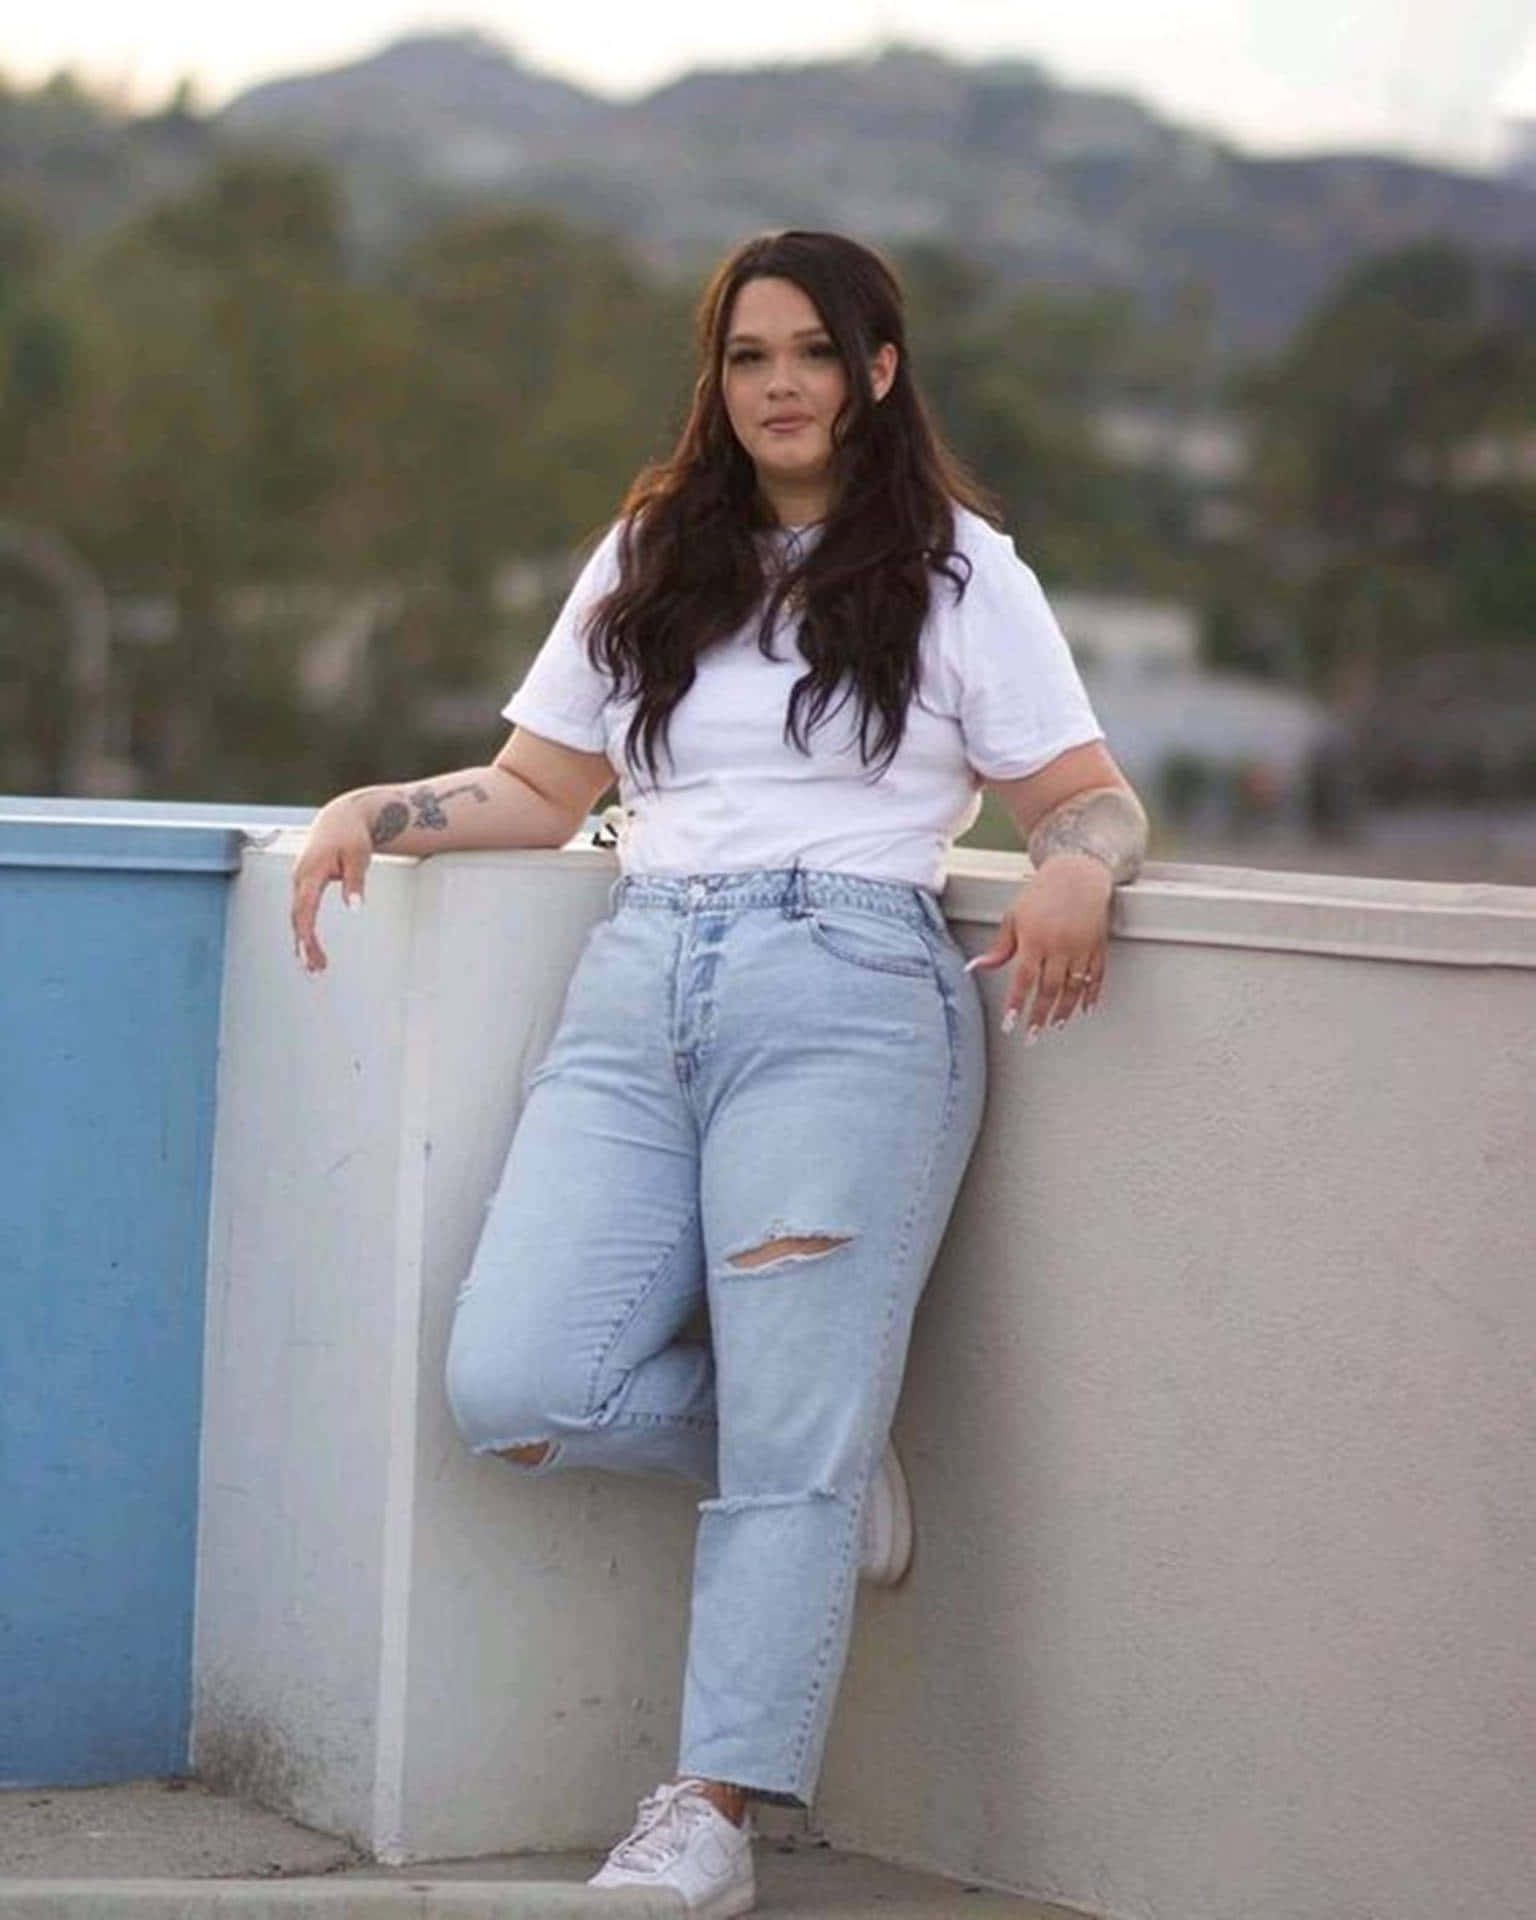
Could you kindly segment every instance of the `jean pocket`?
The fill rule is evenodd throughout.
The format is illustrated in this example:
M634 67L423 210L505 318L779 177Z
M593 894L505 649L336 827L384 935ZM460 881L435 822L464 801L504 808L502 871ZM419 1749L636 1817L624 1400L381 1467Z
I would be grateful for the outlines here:
M818 946L841 961L866 970L918 977L932 975L935 966L925 934L907 922L845 906L815 908L808 917L811 936Z

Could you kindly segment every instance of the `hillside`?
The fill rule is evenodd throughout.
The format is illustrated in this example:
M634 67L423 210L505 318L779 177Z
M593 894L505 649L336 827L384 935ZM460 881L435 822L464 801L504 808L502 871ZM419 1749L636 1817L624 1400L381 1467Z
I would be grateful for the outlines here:
M324 156L341 174L351 245L366 266L451 210L510 199L530 200L617 234L655 268L694 274L742 235L780 225L834 226L885 244L940 240L1012 283L1130 287L1150 314L1166 313L1193 282L1206 288L1216 343L1237 356L1276 349L1316 299L1358 258L1437 234L1481 250L1536 254L1536 183L1461 173L1374 154L1264 159L1165 120L1124 95L1067 87L1024 60L968 65L899 44L866 58L689 74L633 102L614 102L532 69L484 35L416 35L332 71L273 78L206 120L184 109L127 120L61 82L28 94L0 92L0 190L36 210L66 239L99 231L192 182L230 145L284 146Z
M613 227L658 265L692 269L747 232L780 225L837 226L885 243L941 238L1014 281L1131 286L1158 312L1191 277L1209 284L1218 338L1242 352L1277 346L1308 306L1352 259L1435 233L1491 250L1536 251L1536 192L1518 184L1367 154L1267 161L1168 122L1124 96L1061 86L1028 61L962 65L925 50L895 45L870 58L690 74L634 102L613 103L533 72L480 36L416 38L348 68L265 86L233 103L222 122L230 134L290 137L332 155L359 185L388 173L434 195L519 194Z

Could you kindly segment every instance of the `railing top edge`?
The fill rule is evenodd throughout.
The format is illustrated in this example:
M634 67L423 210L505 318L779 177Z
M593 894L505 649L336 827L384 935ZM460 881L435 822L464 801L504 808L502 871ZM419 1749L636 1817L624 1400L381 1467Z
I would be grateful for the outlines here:
M1378 877L1148 862L1134 883L1117 892L1112 927L1117 938L1163 943L1246 948L1411 963L1536 969L1536 889L1477 883L1420 882ZM1031 868L1021 856L987 855L980 862L958 857L952 863L944 904L951 921L994 921Z
M1492 884L1436 882L1152 861L1115 897L1113 936L1134 941L1262 949L1420 963L1536 969L1536 889ZM1012 895L1033 870L1024 854L961 848L952 854L942 904L955 925L995 925ZM465 870L484 865L542 863L558 870L618 873L614 852L592 847L585 832L561 848L470 852L433 856ZM262 837L256 849L290 858L302 844L302 833L281 829Z
M1454 966L1493 966L1536 969L1536 887L1504 887L1472 881L1425 881L1222 866L1182 866L1177 862L1149 859L1132 886L1119 888L1113 913L1116 938L1200 947L1242 947ZM1024 854L963 848L951 854L944 899L948 920L957 925L994 925L1032 868ZM575 872L619 872L615 854L579 836L562 847L435 855L460 867L536 862ZM303 844L303 834L280 829L260 842L263 850L291 857Z
M74 795L29 795L0 793L0 819L61 820L130 824L239 827L306 826L313 818L316 808L248 802L135 799Z
M239 870L246 837L238 828L218 825L163 822L150 823L53 816L47 819L16 818L0 814L0 868L233 873Z

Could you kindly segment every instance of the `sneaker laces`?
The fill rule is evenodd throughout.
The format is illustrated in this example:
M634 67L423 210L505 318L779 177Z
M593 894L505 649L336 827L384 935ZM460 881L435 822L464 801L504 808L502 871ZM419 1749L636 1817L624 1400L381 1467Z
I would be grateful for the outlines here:
M697 1779L689 1779L665 1784L639 1802L635 1827L613 1850L609 1859L614 1866L650 1871L665 1867L684 1850L690 1833L713 1810Z

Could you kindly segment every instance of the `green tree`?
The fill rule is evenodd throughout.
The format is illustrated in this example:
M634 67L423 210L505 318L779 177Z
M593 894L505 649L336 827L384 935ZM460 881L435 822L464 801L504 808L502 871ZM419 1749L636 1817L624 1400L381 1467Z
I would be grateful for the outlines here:
M945 435L986 486L997 496L1031 561L1051 578L1101 584L1162 583L1169 553L1138 482L1115 468L1095 446L1092 415L1108 396L1138 378L1148 351L1134 301L1129 295L1035 290L1004 294L981 268L943 246L926 243L899 251L897 258L907 298L909 335L920 378Z
M351 475L373 465L347 441L358 428L357 368L378 362L375 303L345 280L336 207L328 177L312 167L245 157L217 171L200 190L156 208L80 264L68 287L89 373L68 464L56 477L57 513L122 592L170 604L172 637L136 663L135 741L158 791L208 790L207 780L275 753L270 722L290 693L303 634L291 620L263 630L246 618L238 635L230 623L241 596L319 575L357 576L371 561L372 532L348 502ZM266 688L253 713L246 694Z
M1523 262L1478 259L1453 245L1411 247L1368 263L1348 276L1277 363L1248 380L1244 396L1257 428L1253 499L1273 577L1286 580L1297 610L1309 675L1317 685L1369 689L1402 660L1491 638L1528 642L1529 554L1536 531L1536 499L1519 463L1536 435L1536 272Z

